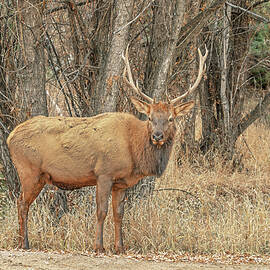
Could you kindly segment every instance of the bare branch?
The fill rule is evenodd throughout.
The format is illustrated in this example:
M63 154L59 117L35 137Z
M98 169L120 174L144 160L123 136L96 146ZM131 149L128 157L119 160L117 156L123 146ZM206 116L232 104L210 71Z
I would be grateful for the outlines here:
M45 10L45 15L48 15L59 11L64 10L68 8L67 5L62 5L64 6L61 6L47 10L46 12ZM17 10L16 12L3 16L0 16L0 21L4 19L8 19L9 18L17 15L18 14ZM83 1L78 3L75 3L76 7L82 6L88 4L89 2L88 0L87 1ZM44 4L42 3L41 3L42 5Z
M232 7L240 10L244 12L249 14L255 18L261 20L259 21L263 21L265 23L270 23L270 21L266 18L262 16L250 11L239 6L237 6L228 2L226 2L226 4Z
M65 5L63 6L62 6L50 9L45 12L46 15L51 14L55 12L56 12L69 8L67 7L69 6ZM89 3L89 1L81 1L83 2L75 3L73 3L77 6L76 7L82 6Z
M254 109L249 113L244 116L246 117L243 117L235 130L236 136L235 136L236 138L240 136L251 124L259 118L262 114L266 112L269 107L270 103L270 92L268 89L268 92L264 97L262 101L258 103Z
M205 25L208 24L211 19L218 9L222 7L226 1L224 0L216 0L213 4L204 10L202 11L197 15L188 23L186 25L182 26L181 30L178 36L179 37L178 44L177 42L178 51L180 51L186 47L187 43L191 41L195 36L199 34Z
M154 1L155 0L151 0L145 8L133 19L118 29L112 34L115 34L121 31L126 27L138 19L144 12Z
M256 8L258 6L265 3L270 2L270 0L262 0L264 1L259 1L253 4L252 5L250 9Z

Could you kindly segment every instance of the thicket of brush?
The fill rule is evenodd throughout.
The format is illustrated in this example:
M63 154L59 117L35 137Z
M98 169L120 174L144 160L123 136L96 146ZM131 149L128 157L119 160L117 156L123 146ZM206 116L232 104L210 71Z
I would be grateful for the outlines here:
M164 177L157 179L153 195L126 205L124 221L124 242L128 252L137 253L170 252L182 252L210 254L227 252L232 253L269 254L270 250L270 145L269 137L270 129L261 123L250 127L238 142L238 150L242 153L244 168L240 171L232 171L230 166L225 166L221 158L217 156L210 168L207 163L194 167L184 160L180 169L176 166L173 156ZM42 249L85 252L93 250L93 246L95 234L95 211L89 208L91 199L88 195L79 198L73 197L72 210L62 216L60 220L56 221L50 209L50 204L45 201L33 204L29 215L29 236L31 247L35 249ZM14 203L10 202L4 205L0 214L0 248L8 249L17 248L17 210ZM113 252L114 232L112 214L111 208L106 219L104 236L106 249ZM91 193L85 191L85 195Z

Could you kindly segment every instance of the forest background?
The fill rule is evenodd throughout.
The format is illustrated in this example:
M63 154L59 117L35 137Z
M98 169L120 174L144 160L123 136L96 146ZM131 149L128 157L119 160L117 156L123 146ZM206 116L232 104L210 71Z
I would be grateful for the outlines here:
M25 1L3 0L0 4L0 160L2 167L0 187L1 193L0 224L0 248L11 248L16 246L17 226L15 201L20 188L16 172L11 162L5 139L16 125L36 115L55 115L81 117L90 116L107 111L123 111L136 113L128 98L133 94L122 78L124 64L121 57L128 44L130 61L134 76L145 93L157 99L173 98L183 93L196 78L198 69L198 47L205 53L205 45L209 51L205 77L198 90L191 98L197 102L195 108L189 116L179 122L179 132L170 164L165 175L161 179L147 178L129 192L125 227L126 243L129 250L142 253L158 251L162 252L219 253L217 252L267 254L270 250L270 178L270 145L269 141L270 125L269 105L270 101L269 23L270 1L224 0L173 1L165 0L129 0L43 1L33 0ZM95 204L93 187L74 192L66 192L48 187L34 205L30 220L32 246L39 249L92 250ZM107 234L108 248L112 250L112 225L108 217Z

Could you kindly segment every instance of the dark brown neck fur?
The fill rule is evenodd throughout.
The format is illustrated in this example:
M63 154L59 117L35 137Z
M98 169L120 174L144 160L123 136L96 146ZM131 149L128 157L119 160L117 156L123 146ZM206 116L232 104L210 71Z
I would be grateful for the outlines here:
M150 134L147 128L147 122L143 122L139 129L137 126L137 132L130 135L132 156L134 164L133 171L134 175L148 176L152 175L161 176L166 168L169 160L173 144L175 129L171 131L171 133L168 138L166 142L161 146L153 145L150 139Z

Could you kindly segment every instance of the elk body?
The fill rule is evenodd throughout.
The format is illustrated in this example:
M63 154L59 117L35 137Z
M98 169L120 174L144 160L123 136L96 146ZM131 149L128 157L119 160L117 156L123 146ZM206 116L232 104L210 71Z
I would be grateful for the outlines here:
M124 207L125 190L134 185L145 176L154 175L160 176L164 171L167 165L171 151L176 128L174 121L176 117L184 115L190 111L194 105L192 101L178 105L174 105L182 98L178 98L167 103L161 102L157 103L140 91L133 81L128 61L128 55L126 50L124 77L130 86L151 103L147 103L133 97L131 99L137 110L148 117L148 121L142 121L127 113L106 113L88 118L54 117L37 116L17 126L10 134L7 141L13 162L18 172L21 184L21 192L18 202L19 238L20 248L29 249L27 222L29 207L46 184L51 184L63 189L71 190L83 187L96 185L97 221L95 247L96 252L103 252L103 224L107 214L109 197L112 193L112 203L115 228L115 249L118 254L124 251L122 236L122 222ZM208 53L202 57L200 53L200 68L198 77L194 85L189 89L189 93L197 87L204 71L204 62ZM129 80L125 77L127 71Z

